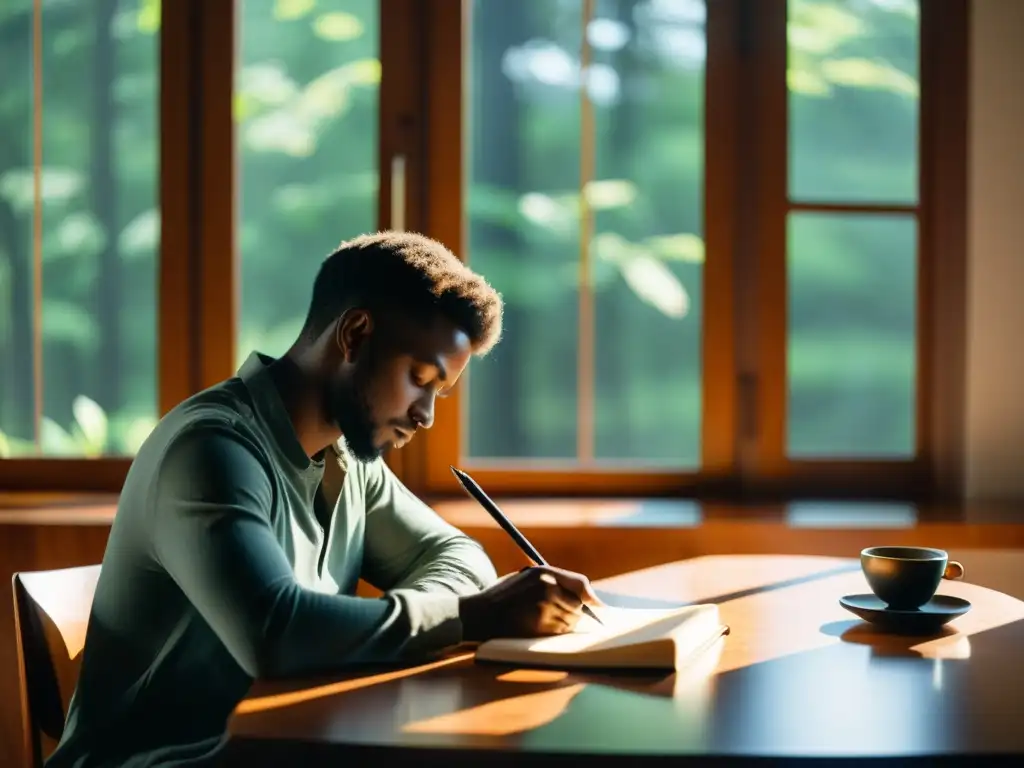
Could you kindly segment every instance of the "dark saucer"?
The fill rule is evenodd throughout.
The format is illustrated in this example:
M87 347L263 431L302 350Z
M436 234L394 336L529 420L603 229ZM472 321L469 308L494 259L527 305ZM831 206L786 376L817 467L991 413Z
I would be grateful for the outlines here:
M916 635L928 635L937 633L941 627L970 610L971 604L963 599L946 595L935 595L924 605L917 609L905 610L896 610L890 608L874 594L847 595L839 599L840 604L849 611L883 631L897 634Z

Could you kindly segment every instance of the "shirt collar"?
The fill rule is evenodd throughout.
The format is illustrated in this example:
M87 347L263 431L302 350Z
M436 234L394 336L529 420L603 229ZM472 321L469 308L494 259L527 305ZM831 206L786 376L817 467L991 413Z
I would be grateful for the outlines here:
M300 471L312 469L322 470L323 462L310 459L300 443L291 420L269 371L269 367L275 358L253 351L239 369L238 376L250 393L258 416L269 429L274 438L277 447L284 457Z

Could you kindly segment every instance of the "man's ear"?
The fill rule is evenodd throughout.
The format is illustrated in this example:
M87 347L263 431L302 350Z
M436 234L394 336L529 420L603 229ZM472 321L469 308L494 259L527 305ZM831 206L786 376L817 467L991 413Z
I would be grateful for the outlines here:
M354 308L345 311L336 323L334 340L337 348L346 362L354 362L362 346L369 338L373 331L374 326L373 317L367 310Z

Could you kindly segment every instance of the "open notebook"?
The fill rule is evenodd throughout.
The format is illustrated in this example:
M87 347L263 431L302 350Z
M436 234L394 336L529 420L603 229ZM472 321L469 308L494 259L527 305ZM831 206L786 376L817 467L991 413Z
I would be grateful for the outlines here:
M482 661L565 668L644 669L677 670L686 665L688 661L708 648L729 629L721 623L717 604L703 604L674 609L638 609L603 607L595 609L604 626L583 615L573 633L541 638L496 638L480 644L476 652L476 659Z

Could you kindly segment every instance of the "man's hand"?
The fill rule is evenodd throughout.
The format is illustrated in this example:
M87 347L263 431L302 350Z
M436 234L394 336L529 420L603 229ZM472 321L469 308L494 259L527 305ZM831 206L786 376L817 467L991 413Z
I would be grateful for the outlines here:
M480 642L496 637L530 637L559 634L572 631L582 614L582 604L601 605L586 576L548 566L529 567L503 578L486 590L477 594L460 598L459 605L464 641Z

